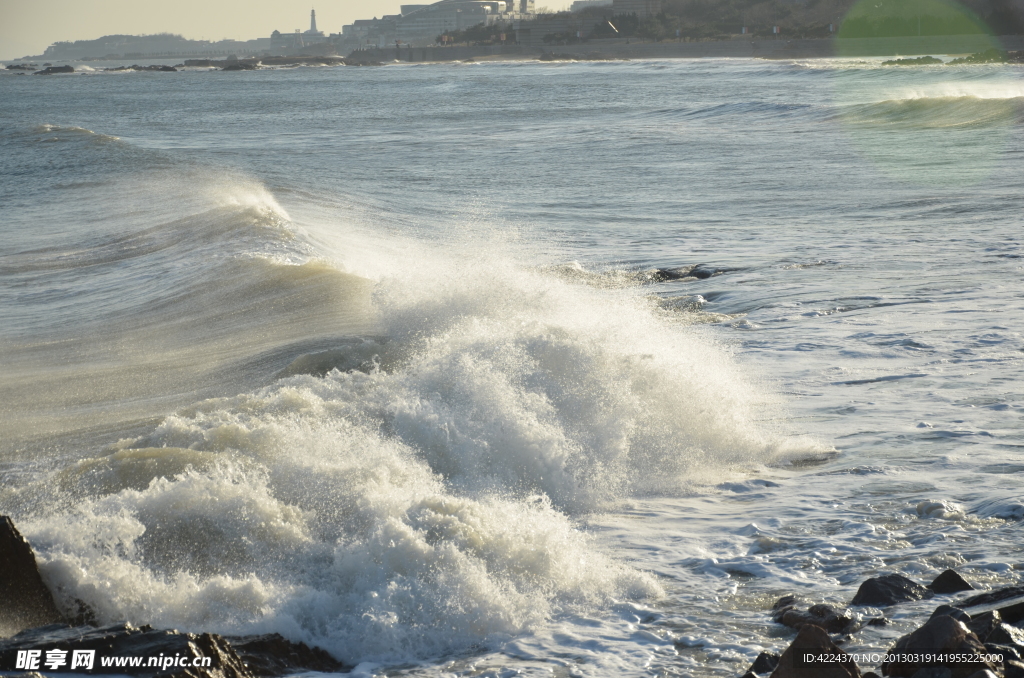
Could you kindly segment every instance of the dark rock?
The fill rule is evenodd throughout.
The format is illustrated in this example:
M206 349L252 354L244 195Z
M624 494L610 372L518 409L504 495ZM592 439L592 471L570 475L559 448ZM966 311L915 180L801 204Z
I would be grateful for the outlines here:
M5 66L7 70L33 70L33 68L29 66L22 64L13 64Z
M771 674L771 678L860 678L860 672L852 658L832 642L825 630L813 625L807 625L802 627L793 642L783 653L776 668ZM804 654L821 654L845 656L844 661L828 663L807 663L799 660Z
M760 678L759 676L751 671L748 670L747 672L743 674L740 678Z
M1004 678L1024 678L1024 663L1014 660L1004 661Z
M951 678L952 674L951 670L946 667L939 667L934 666L922 668L915 672L911 678Z
M805 613L797 608L798 598L792 595L788 595L779 599L772 607L772 620L791 628L799 629L806 625L811 624L821 627L831 633L853 632L850 630L854 624L852 619L837 612L832 606L825 604L818 604L811 606Z
M1020 648L1024 648L1024 631L1014 626L1003 623L996 626L985 638L985 642L1003 645L1008 645Z
M662 282L687 279L694 277L689 274L690 268L683 268L679 269L657 269L645 276L652 282Z
M932 618L920 628L912 633L900 638L888 654L906 653L911 655L944 653L960 655L985 655L985 648L974 634L968 631L964 624L947 615L939 615ZM966 662L938 663L908 661L910 662L887 662L882 665L883 675L908 678L921 669L936 666L945 666L951 670L951 678L967 678L980 669L996 667L979 661Z
M925 65L942 64L943 62L939 59L929 56L923 56L916 58L907 58L884 61L881 65L886 66L906 66Z
M44 68L43 70L37 71L33 74L43 75L47 75L61 73L74 73L74 68L68 64L64 66L49 66Z
M729 269L720 269L709 266L705 264L699 264L690 269L689 274L691 277L695 277L699 279L707 279L717 274L727 272Z
M880 627L890 625L892 622L888 619L884 617L870 618L866 623L867 626Z
M62 650L68 653L65 657L69 665L57 667L68 671L74 650L94 651L93 666L99 669L103 657L144 657L143 666L118 666L116 673L147 677L176 678L254 678L224 637L211 634L195 634L153 630L150 626L135 627L125 623L98 628L52 624L19 633L11 638L0 640L0 666L14 666L18 650L42 650L39 667L26 667L31 670L46 670L45 662L47 650ZM209 658L209 666L194 667L190 664L194 658ZM181 667L168 662L173 660L189 663ZM149 666L149 657L158 658L162 655L153 666Z
M960 609L949 605L941 605L935 609L931 615L931 618L942 615L949 616L968 624L971 620L971 617L967 613Z
M51 593L44 583L37 567L33 551L27 541L18 531L9 517L0 516L0 574L0 628L0 635L8 635L25 629L63 621L63 617L58 610Z
M1020 650L1013 646L990 643L985 643L986 651L990 654L1002 655L1003 661L1011 660L1020 661L1022 657Z
M781 655L771 652L763 651L757 657L748 671L755 674L768 674L775 670L778 665Z
M877 673L873 672L868 672L863 674L862 678L881 678Z
M887 606L909 601L919 600L934 595L928 589L899 574L886 574L878 577L871 578L862 583L851 604L856 605Z
M999 678L1001 677L991 670L986 669L982 669L972 674L970 674L969 678Z
M325 651L319 648L311 648L303 643L294 643L275 633L266 635L234 638L229 638L231 645L254 676L277 676L295 673L299 671L315 671L323 673L337 673L347 668Z
M973 615L977 614L969 609L975 607L983 608L978 612L998 609L1005 622L1015 624L1024 619L1024 586L1014 586L1000 589L973 596L957 603L957 607L963 608Z
M997 627L1003 622L1002 618L998 610L992 610L987 612L981 613L969 619L971 620L965 622L969 630L976 634L979 638L984 639Z
M983 52L973 54L967 57L962 57L951 60L948 65L972 64L1001 63L1011 61L1011 53L999 50L995 48L992 48Z
M778 599L773 605L771 609L773 613L794 607L798 604L799 600L796 595L789 594Z
M779 617L777 621L790 628L799 629L808 624L818 626L831 633L842 633L851 626L853 620L849 617L840 614L829 605L820 604L812 606L805 612L794 609L787 609Z
M220 70L225 71L249 71L257 69L257 63L238 61L234 62L228 63Z
M951 569L947 569L938 576L933 581L927 588L931 589L934 593L939 594L957 593L968 590L972 590L975 588L965 580L957 573Z

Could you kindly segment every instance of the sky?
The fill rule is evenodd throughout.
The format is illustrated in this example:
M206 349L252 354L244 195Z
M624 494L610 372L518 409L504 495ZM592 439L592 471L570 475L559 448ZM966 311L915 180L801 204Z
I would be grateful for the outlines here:
M53 42L96 38L110 34L149 34L165 32L180 34L187 38L217 40L225 38L244 40L269 36L274 29L289 33L297 28L309 29L309 9L316 9L318 29L328 33L341 31L342 26L355 20L397 13L401 4L414 4L431 0L79 0L0 0L0 61L31 55L39 55ZM570 2L545 1L536 4L554 7Z

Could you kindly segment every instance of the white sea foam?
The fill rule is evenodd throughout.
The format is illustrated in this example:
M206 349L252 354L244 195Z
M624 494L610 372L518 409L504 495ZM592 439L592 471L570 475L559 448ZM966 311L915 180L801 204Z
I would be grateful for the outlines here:
M621 497L651 492L678 493L736 466L748 467L777 459L787 444L764 419L774 414L774 403L708 336L668 316L644 294L581 286L514 262L422 252L419 267L396 262L392 275L380 278L374 298L383 340L339 345L331 354L353 352L354 371L290 376L254 393L203 401L168 418L147 436L123 441L106 456L81 462L58 477L60 492L76 499L75 509L24 526L42 554L44 574L63 592L65 604L81 598L105 620L126 619L166 626L228 632L274 631L328 648L344 660L397 660L430 656L523 633L558 614L631 598L656 599L662 587L651 577L602 553L575 521Z

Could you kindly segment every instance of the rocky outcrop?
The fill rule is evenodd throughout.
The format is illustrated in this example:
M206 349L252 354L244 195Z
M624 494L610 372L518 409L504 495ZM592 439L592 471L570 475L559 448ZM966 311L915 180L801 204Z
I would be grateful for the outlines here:
M862 583L850 604L855 605L867 605L879 607L885 607L908 601L913 601L931 597L934 592L901 575L893 573L871 578Z
M931 56L921 56L923 57L911 58L905 58L885 61L881 64L884 66L911 66L926 65L943 64L942 60Z
M179 678L254 678L252 674L224 637L208 633L194 634L155 630L148 626L136 627L129 624L118 624L99 628L53 624L22 632L0 642L0 670L9 670L16 667L18 651L38 652L35 663L16 668L40 671L50 671L88 668L103 673L113 673L144 677ZM51 665L47 663L54 651L62 652ZM105 658L121 662L108 664L103 671ZM77 654L81 663L73 666Z
M34 74L39 75L47 75L63 73L71 73L75 72L73 67L69 65L63 66L49 66L44 68L43 70L35 71Z
M978 611L998 610L1005 622L1012 624L1016 624L1024 620L1024 586L1012 586L977 595L958 602L956 606L970 612L972 608L982 608Z
M976 635L968 630L963 623L947 615L937 615L917 630L900 638L887 654L899 657L897 661L891 661L882 665L883 675L910 678L920 670L942 667L950 670L950 678L969 678L980 670L996 670L996 666L980 661L981 656L986 654L986 649ZM938 659L943 655L955 655L959 657L974 657L978 660L950 660Z
M974 590L974 587L953 570L947 569L934 579L932 583L926 587L936 594L945 594L956 593L969 590Z
M320 648L312 648L303 643L294 643L275 633L266 635L229 638L229 642L244 662L251 673L258 677L277 676L292 674L301 671L315 671L325 673L336 673L345 669L344 665Z
M792 643L781 656L778 665L771 674L771 678L860 678L861 674L856 664L850 656L833 643L824 629L813 625L803 626ZM818 662L806 661L806 655L817 656L826 656L831 660L838 658L838 661Z
M306 671L337 673L347 668L323 650L292 642L277 634L230 638L208 633L193 634L123 623L98 627L92 624L91 612L84 607L67 620L58 610L38 571L32 549L8 517L0 516L0 636L11 636L0 640L0 673L11 671L49 672L70 670L160 678L259 678L294 674ZM104 658L122 663L103 664ZM83 663L73 665L77 653ZM25 662L17 663L20 651Z
M772 621L798 630L807 625L815 625L830 633L851 633L857 625L850 617L842 614L830 605L824 604L811 605L806 611L799 610L797 606L798 600L795 596L785 596L776 602L772 610Z
M346 667L322 650L291 642L277 634L228 639L211 633L194 634L168 630L156 630L148 626L137 627L123 623L98 628L55 624L28 630L0 642L0 671L15 669L18 651L38 651L36 664L16 668L41 671L70 670L75 653L85 653L95 672L123 674L145 678L257 678L288 675L309 671L341 673ZM48 653L54 650L65 652L59 665L47 666ZM122 662L104 664L104 659L109 661ZM75 668L85 668L85 663Z
M64 620L54 602L53 596L44 583L37 567L34 554L29 544L16 528L9 517L0 516L0 580L0 632L14 633L24 629L58 622Z

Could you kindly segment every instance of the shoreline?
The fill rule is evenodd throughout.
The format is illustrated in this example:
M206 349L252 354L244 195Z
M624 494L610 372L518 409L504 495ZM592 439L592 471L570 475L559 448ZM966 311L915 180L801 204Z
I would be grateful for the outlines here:
M895 38L831 39L743 39L700 41L631 42L621 39L595 40L574 44L423 46L380 47L353 51L344 56L271 56L230 59L199 58L168 55L134 58L138 63L173 62L179 67L211 67L232 70L253 70L259 66L381 65L391 63L504 62L537 60L550 61L597 61L663 59L755 58L772 60L874 57L962 56L982 53L993 48L1008 51L1024 51L1024 35L999 36L964 35ZM60 64L129 61L125 58L54 62ZM0 62L9 67L23 66L33 60L18 59Z

